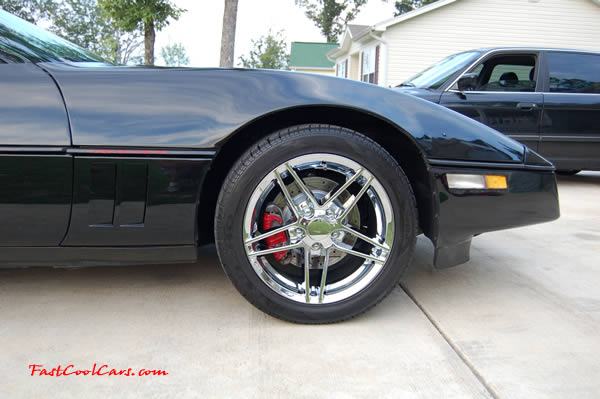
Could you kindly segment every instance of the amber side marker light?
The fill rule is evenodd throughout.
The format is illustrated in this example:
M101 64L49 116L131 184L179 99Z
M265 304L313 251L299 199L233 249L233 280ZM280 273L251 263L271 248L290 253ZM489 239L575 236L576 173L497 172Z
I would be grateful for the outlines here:
M488 189L506 189L508 188L507 184L507 180L505 176L499 175L487 175L485 176L486 180L486 184Z
M446 178L448 186L451 189L467 190L471 189L476 190L498 190L507 189L508 187L506 176L498 175L485 175L463 174L447 174Z

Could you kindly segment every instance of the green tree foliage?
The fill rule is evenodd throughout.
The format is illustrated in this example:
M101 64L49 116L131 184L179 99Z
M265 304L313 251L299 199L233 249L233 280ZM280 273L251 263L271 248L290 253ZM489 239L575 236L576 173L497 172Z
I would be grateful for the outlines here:
M190 62L188 57L186 53L185 47L180 43L174 43L161 48L160 54L164 61L166 66L177 66L188 65Z
M127 32L132 32L139 31L144 33L144 46L145 48L144 57L146 65L154 65L154 47L156 31L159 31L169 24L169 18L178 19L182 12L187 11L176 7L168 0L99 0L99 3L109 17L114 20L115 25Z
M267 35L261 37L257 40L252 40L253 48L250 52L247 58L242 55L239 59L243 67L248 68L283 69L288 69L289 54L287 52L287 46L281 32L276 32L274 35L270 30Z
M339 37L344 31L346 25L356 17L359 12L361 7L366 4L368 0L295 0L295 4L304 9L307 17L320 29L322 34L327 38L327 42L337 42Z
M396 1L395 4L396 11L393 16L398 16L414 10L425 5L433 3L438 0L402 0L400 1Z

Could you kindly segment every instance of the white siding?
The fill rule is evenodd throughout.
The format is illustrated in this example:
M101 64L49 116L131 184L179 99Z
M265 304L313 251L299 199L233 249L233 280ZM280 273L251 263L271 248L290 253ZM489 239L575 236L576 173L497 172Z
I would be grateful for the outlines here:
M353 54L350 58L350 69L348 77L355 80L359 80L360 68L360 56L357 52L356 54Z
M383 36L389 45L387 52L387 82L381 81L380 84L396 85L450 54L466 50L483 47L510 46L529 46L574 48L600 51L600 7L590 0L459 0L453 3L392 26L388 27Z

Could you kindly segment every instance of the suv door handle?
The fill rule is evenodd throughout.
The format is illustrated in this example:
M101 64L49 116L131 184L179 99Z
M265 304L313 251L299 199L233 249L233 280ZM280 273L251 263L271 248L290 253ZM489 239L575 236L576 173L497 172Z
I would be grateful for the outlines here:
M518 103L516 107L523 111L530 111L536 108L537 108L537 104L533 103Z

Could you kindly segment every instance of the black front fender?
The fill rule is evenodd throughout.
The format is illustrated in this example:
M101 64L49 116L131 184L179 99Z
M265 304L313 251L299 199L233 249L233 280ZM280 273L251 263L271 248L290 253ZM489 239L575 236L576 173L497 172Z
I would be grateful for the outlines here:
M389 122L410 135L428 158L492 162L522 163L524 156L524 146L483 125L457 113L427 101L373 85L345 79L293 72L260 70L117 67L101 66L81 67L59 64L44 64L44 68L54 76L62 89L71 120L73 144L81 146L91 145L214 148L239 128L264 115L288 108L302 106L336 106L362 110ZM306 122L311 122L308 114Z

